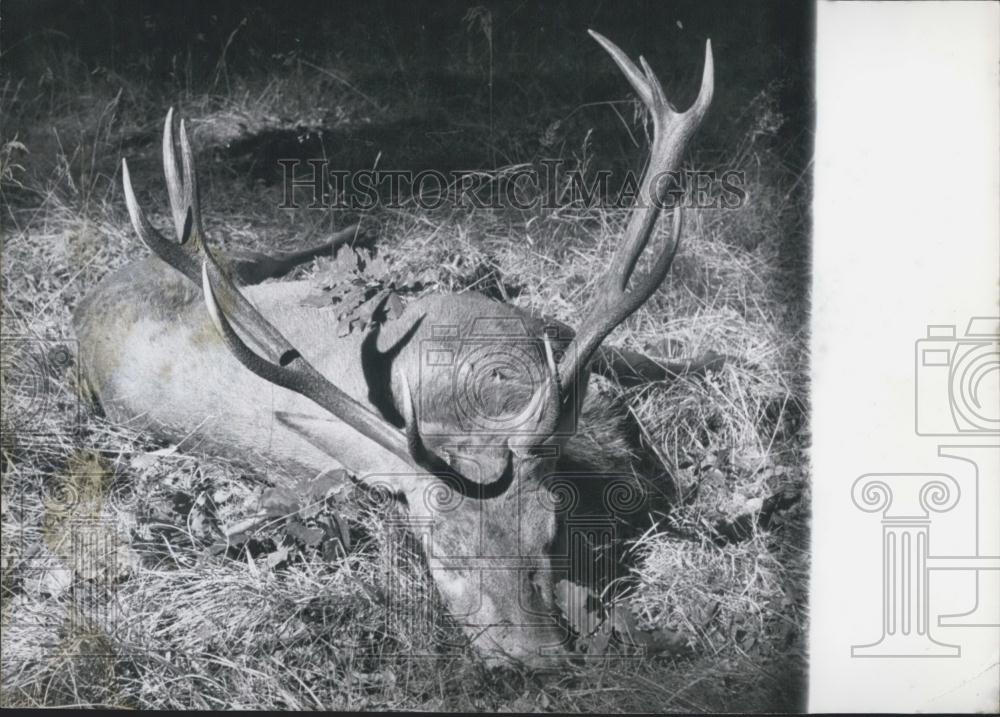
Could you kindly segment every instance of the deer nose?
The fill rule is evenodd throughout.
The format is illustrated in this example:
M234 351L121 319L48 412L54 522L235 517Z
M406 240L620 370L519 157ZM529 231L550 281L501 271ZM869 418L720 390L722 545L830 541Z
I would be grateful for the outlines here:
M562 627L553 619L551 625L530 627L522 626L497 627L497 632L490 636L495 650L488 650L484 657L489 664L498 666L504 661L508 664L513 662L533 670L554 669L564 664L566 660L572 657L571 646L572 637L569 631Z

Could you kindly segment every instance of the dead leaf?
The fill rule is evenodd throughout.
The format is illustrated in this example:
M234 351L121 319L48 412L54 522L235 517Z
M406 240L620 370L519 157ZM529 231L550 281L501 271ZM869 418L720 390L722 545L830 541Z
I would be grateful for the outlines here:
M42 571L37 584L37 589L40 594L45 594L51 597L57 597L61 595L72 586L74 574L72 570L65 568L52 568Z
M393 291L390 294L386 303L386 316L388 320L393 320L397 318L402 314L404 307L403 303L398 294Z
M136 471L140 472L155 465L161 457L173 455L176 452L177 446L170 447L142 453L133 457L130 461L130 467Z
M289 554L289 549L285 546L280 546L274 551L268 554L266 558L267 565L270 569L274 569L287 561Z
M622 605L614 605L610 613L609 620L615 631L622 635L628 635L637 630L637 622L635 617L629 609Z
M355 321L349 318L347 319L341 319L338 324L338 331L337 335L339 339L348 335L349 335L352 327L352 323Z
M403 304L399 297L395 295L393 283L385 280L389 272L388 263L381 257L368 252L362 253L350 248L344 248L333 258L322 263L317 274L320 291L303 299L301 305L319 307L335 306L337 311L338 336L345 336L355 330L363 331L373 320L394 319L402 312Z
M608 629L599 629L593 636L589 642L588 655L603 655L607 653L611 635L611 631L609 627Z
M286 528L288 534L303 544L310 547L318 545L325 535L325 531L319 528L314 528L308 527L298 520L290 520Z
M300 499L298 494L282 487L272 487L264 490L261 496L260 503L261 508L269 518L283 517L297 512L300 508Z
M367 266L365 268L365 272L368 276L376 279L380 279L384 277L388 274L388 265L382 256L374 256L367 262Z
M300 300L300 305L305 307L318 308L324 308L332 304L332 298L330 294L325 292L320 292L318 293L308 295Z
M665 653L676 654L685 653L689 651L689 647L685 638L680 633L664 628L654 630L649 633L649 645L647 649L653 654L661 654Z
M588 609L588 598L596 599L596 595L587 588L567 580L563 580L556 584L554 591L556 602L568 623L578 635L587 636L595 629L599 621L597 616Z

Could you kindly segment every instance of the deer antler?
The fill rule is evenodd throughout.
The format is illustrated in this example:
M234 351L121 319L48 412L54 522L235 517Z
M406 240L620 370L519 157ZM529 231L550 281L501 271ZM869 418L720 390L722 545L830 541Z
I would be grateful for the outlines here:
M151 225L139 206L132 187L127 162L123 159L123 181L126 203L133 226L142 241L160 258L202 287L209 313L229 350L245 367L265 380L305 396L375 443L417 469L448 480L463 494L483 498L498 494L508 487L513 475L512 455L509 451L506 468L499 478L486 485L467 479L425 448L420 440L411 398L407 395L408 415L405 435L321 375L301 354L243 295L221 268L204 241L192 153L183 122L179 125L183 180L178 174L175 156L171 108L166 117L163 142L163 156L168 192L178 243L169 241ZM250 348L232 326L230 319L258 347L259 353Z
M653 232L666 194L663 181L667 174L677 169L688 141L701 123L712 99L714 84L713 59L710 40L706 42L704 71L698 97L686 112L677 112L666 99L661 84L643 57L639 58L641 71L619 47L598 33L588 30L589 34L610 54L651 114L653 122L653 140L648 163L624 236L584 313L584 321L566 351L566 364L560 367L562 391L569 391L580 372L609 333L649 299L666 277L678 248L682 224L681 206L674 210L671 240L657 249L651 269L645 277L629 282Z

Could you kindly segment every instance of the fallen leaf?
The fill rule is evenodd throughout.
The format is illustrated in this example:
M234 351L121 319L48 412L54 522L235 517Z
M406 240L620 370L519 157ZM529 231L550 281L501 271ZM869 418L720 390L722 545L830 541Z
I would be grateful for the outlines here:
M266 561L269 568L274 569L287 561L289 554L289 549L285 546L281 546L266 556Z
M393 320L397 318L402 314L404 307L403 303L398 294L393 291L389 296L386 305L386 316L388 320Z
M310 546L318 545L325 535L325 533L322 529L308 527L299 521L295 520L290 520L286 528L288 534L305 545Z
M137 471L142 471L155 465L161 457L169 456L176 453L177 446L168 447L149 452L144 452L133 457L130 462L130 467Z
M329 293L322 291L321 292L310 294L300 300L300 306L316 308L324 308L332 304L332 298Z
M272 487L264 490L261 496L260 503L261 508L269 518L281 517L295 513L300 509L300 498L297 494L283 487Z
M599 621L597 616L588 610L588 598L596 598L595 594L587 588L567 580L563 580L556 584L554 591L556 602L568 623L578 635L587 636L594 630Z

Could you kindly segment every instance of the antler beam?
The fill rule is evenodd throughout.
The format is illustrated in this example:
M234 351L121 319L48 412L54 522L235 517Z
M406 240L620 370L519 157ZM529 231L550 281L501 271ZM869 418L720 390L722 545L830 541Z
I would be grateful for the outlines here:
M607 335L646 302L662 283L670 269L680 243L682 216L680 205L674 210L671 240L657 248L651 269L645 277L631 281L637 264L653 233L666 195L663 181L667 174L677 170L688 142L702 122L712 99L714 87L714 67L710 40L706 44L704 67L699 95L686 112L677 112L667 100L661 84L644 58L639 58L641 71L616 44L591 29L590 34L609 54L626 77L651 115L653 124L653 139L648 164L622 240L584 313L584 321L566 352L566 365L560 367L562 389L567 392Z

